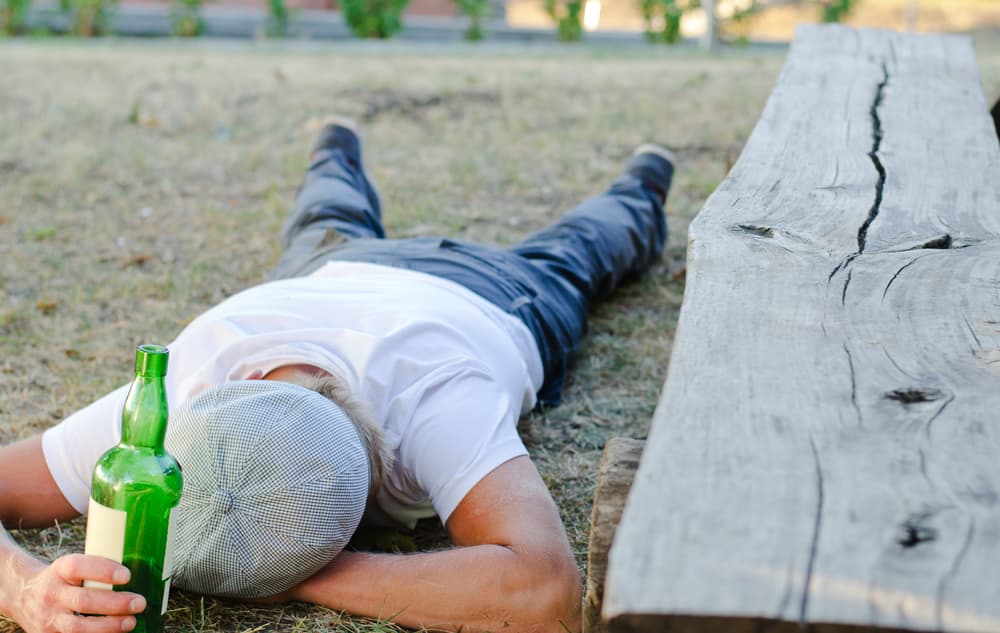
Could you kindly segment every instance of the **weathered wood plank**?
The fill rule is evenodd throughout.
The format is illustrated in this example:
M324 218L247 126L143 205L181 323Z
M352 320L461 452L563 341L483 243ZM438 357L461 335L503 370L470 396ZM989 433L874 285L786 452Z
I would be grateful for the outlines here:
M991 115L994 123L995 131L997 135L998 141L1000 141L1000 99L998 99L994 105L991 110Z
M627 438L611 438L604 448L595 488L588 553L587 576L583 615L583 633L604 633L607 629L601 615L609 550L640 460L645 441Z
M801 27L775 90L739 161L690 227L687 286L668 376L640 468L612 550L604 611L613 631L781 631L791 623L809 624L818 630L844 631L867 627L905 630L1000 631L1000 182L1000 158L968 38L905 34L827 26Z

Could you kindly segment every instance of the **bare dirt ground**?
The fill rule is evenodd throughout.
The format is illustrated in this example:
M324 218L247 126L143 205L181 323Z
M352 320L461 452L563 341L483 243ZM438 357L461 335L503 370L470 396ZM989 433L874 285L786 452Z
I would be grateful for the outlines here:
M137 342L167 342L202 309L260 280L278 256L277 233L300 180L318 117L335 112L354 117L365 127L365 162L383 197L387 232L394 237L443 234L500 245L511 243L611 182L636 144L653 140L677 149L681 163L669 201L670 252L648 275L593 311L590 339L570 379L563 406L527 416L521 430L559 504L582 569L585 565L591 496L601 447L612 436L644 437L665 373L682 293L687 224L726 173L756 121L782 63L782 53L740 52L713 59L682 51L565 49L529 51L465 48L364 47L268 48L205 44L81 43L0 42L0 442L7 443L45 429L130 378L132 350ZM393 631L396 627L298 604L260 608L177 594L171 600L168 631ZM82 549L82 521L41 531L14 532L18 541L47 558ZM989 44L979 51L987 97L1000 96L1000 46ZM442 546L441 530L430 523L416 534L416 545ZM397 537L381 546L407 548L407 539ZM0 619L0 633L18 628Z

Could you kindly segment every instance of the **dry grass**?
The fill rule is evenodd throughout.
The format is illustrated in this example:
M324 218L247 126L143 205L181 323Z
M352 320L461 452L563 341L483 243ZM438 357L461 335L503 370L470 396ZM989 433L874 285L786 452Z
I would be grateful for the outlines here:
M644 437L664 376L682 292L686 225L720 180L754 124L780 67L781 54L741 54L713 60L686 53L544 49L533 52L458 47L430 52L410 48L228 49L130 44L0 44L0 371L0 441L5 443L46 428L128 378L132 348L138 341L168 341L201 310L260 279L278 257L276 234L303 171L314 118L334 111L359 118L366 129L366 162L382 193L388 233L396 237L443 233L493 244L510 243L611 181L634 146L650 139L676 148L683 163L668 205L672 235L664 262L593 313L590 339L567 388L564 405L524 419L522 432L560 506L581 567L585 564L591 496L600 449L610 436ZM178 594L171 602L170 631L391 631L390 624L355 619L301 604L261 608ZM81 549L81 522L15 535L26 546L47 557ZM1000 56L992 52L982 57L987 94L1000 95ZM440 545L440 531L425 525L416 543ZM0 620L0 633L17 629Z

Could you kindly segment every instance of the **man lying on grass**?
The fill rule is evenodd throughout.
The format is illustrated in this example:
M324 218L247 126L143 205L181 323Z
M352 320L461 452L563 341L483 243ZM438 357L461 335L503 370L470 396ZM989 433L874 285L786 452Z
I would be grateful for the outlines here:
M657 146L641 146L606 193L587 200L555 224L504 250L440 238L384 239L379 198L362 169L360 141L351 124L331 123L323 129L311 156L311 165L283 233L283 254L269 282L236 294L191 322L170 346L172 361L166 380L171 409L166 447L184 467L184 494L178 510L173 584L190 591L238 599L302 600L361 615L389 617L401 625L448 631L578 632L581 592L578 570L556 507L517 434L517 420L537 403L558 404L565 373L585 334L588 305L647 268L660 255L667 234L663 206L672 180L672 154ZM99 456L118 441L124 386L76 413L43 434L0 449L0 522L11 528L43 527L79 516L87 510L92 470ZM31 633L131 630L144 599L134 594L81 586L84 579L123 584L128 570L111 560L76 554L45 564L21 549L0 528L0 609ZM438 515L455 546L443 551L406 555L342 551L359 525L413 526L418 519Z

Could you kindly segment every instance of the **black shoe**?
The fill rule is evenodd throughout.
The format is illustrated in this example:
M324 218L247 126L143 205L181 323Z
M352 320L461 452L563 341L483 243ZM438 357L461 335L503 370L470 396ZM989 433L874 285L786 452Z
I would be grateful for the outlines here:
M351 120L344 117L333 116L326 119L309 155L310 162L314 161L321 150L341 149L349 159L359 165L361 161L361 149L360 136L357 125Z
M359 179L358 183L362 189L377 217L381 219L381 208L378 193L365 173L362 165L361 142L357 125L351 120L345 117L333 116L325 120L314 145L309 155L310 170L317 168L330 157L331 153L336 150L340 150L348 162L356 171Z
M674 171L677 164L677 159L675 154L666 148L655 144L643 144L636 148L626 167L626 172L638 178L645 187L657 193L660 198L661 203L665 201L670 188Z

